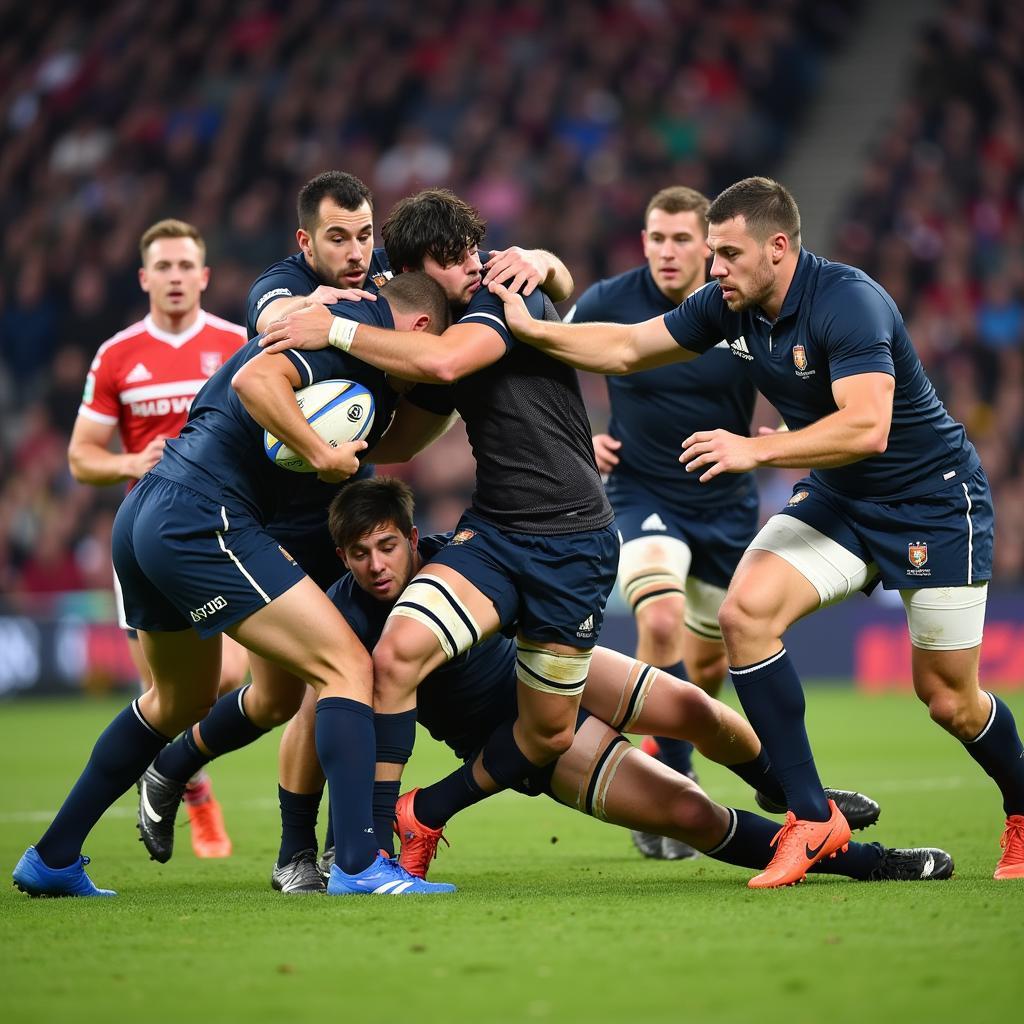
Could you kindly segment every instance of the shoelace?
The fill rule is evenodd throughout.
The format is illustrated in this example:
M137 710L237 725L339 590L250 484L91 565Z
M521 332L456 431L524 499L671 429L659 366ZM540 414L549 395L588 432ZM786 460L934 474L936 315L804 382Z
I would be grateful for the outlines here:
M784 823L771 841L770 846L775 847L785 840L788 834L795 830L797 823L796 815L791 811L787 811Z
M220 838L216 831L216 825L213 819L212 806L209 801L191 808L193 816L187 816L190 822L202 841L213 841Z
M1024 824L1012 822L1007 824L1000 840L1000 847L1007 853L1024 860Z

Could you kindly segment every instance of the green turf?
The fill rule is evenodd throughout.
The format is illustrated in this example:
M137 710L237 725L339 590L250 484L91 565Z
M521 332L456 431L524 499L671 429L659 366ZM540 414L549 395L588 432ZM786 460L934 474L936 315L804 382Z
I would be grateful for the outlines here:
M541 800L504 795L467 812L450 830L453 848L443 851L432 876L460 884L458 895L434 900L286 898L269 890L268 875L276 848L275 741L268 739L215 765L215 778L237 851L227 862L196 861L181 830L178 854L166 867L150 863L135 838L133 801L127 796L101 823L87 844L94 880L122 892L116 901L30 900L12 889L0 888L0 1014L5 1022L307 1022L407 1019L422 1022L759 1022L986 1021L1019 1019L1024 883L992 882L1002 815L996 793L977 767L910 697L859 697L849 692L822 688L809 694L809 721L822 773L832 785L861 787L883 803L882 822L866 836L892 844L942 845L956 855L957 875L950 883L870 885L818 877L795 889L754 893L744 887L748 873L709 862L646 862L634 854L627 834ZM8 872L26 845L38 837L117 703L8 703L0 707L0 865ZM421 783L454 762L423 736L408 777ZM720 770L703 768L704 783L723 801L752 806L738 781ZM1009 701L1024 722L1024 696Z

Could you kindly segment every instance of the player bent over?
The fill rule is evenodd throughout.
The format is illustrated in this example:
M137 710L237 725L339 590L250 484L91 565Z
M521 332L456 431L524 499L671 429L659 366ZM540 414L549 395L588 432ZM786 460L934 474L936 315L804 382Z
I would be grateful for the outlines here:
M114 521L114 556L129 623L138 629L155 686L121 713L101 736L83 773L44 836L24 854L14 871L15 885L31 895L114 895L96 888L85 873L81 846L102 813L140 776L178 730L199 745L210 737L190 730L215 704L220 663L220 633L225 631L254 654L252 684L220 701L206 722L222 742L237 747L264 733L279 712L282 692L291 691L294 711L306 683L317 689L316 747L331 788L338 854L329 889L332 894L405 894L450 892L454 886L423 884L379 852L372 821L374 745L371 661L333 605L265 529L290 481L287 473L265 456L262 435L266 428L312 464L323 479L341 482L358 469L357 455L367 440L330 446L312 430L296 404L293 391L321 380L355 378L372 392L377 411L368 440L372 445L387 427L399 399L384 375L333 349L313 356L265 356L254 339L233 356L199 393L181 436L168 442L161 462L130 493ZM388 328L442 330L449 316L442 291L423 274L394 283L377 303L352 304L346 314ZM139 793L144 811L158 821L164 816L153 808L148 775Z
M72 475L80 482L101 487L126 482L129 490L159 459L166 439L177 435L183 427L194 396L212 374L247 340L245 328L212 315L201 308L201 299L211 272L205 264L205 242L196 227L182 221L166 219L152 225L141 235L139 282L149 299L149 315L101 344L91 365L67 451ZM193 850L198 857L227 857L232 847L209 778L201 771L185 790ZM221 673L221 693L229 692L244 682L249 669L246 651L225 637ZM115 580L116 612L144 693L153 683L135 631L126 627L123 599ZM109 451L116 431L123 452Z
M669 313L634 326L541 324L525 314L518 299L499 287L516 334L575 366L607 373L624 373L692 358L726 340L741 372L748 372L791 429L750 439L720 429L695 432L683 440L682 462L705 482L724 472L745 472L758 466L812 467L781 514L770 519L741 561L719 614L734 679L746 716L763 742L785 789L790 814L771 866L749 883L754 889L790 884L847 838L847 822L821 789L804 723L804 694L781 637L790 624L818 608L842 600L876 579L902 594L911 636L914 687L935 721L960 741L1000 790L1006 820L995 879L1024 878L1024 749L1009 707L979 686L978 668L993 542L992 496L979 459L962 426L951 418L925 375L898 309L881 287L856 268L823 260L800 248L800 213L789 191L768 178L748 178L725 190L708 209L713 282Z
M618 730L656 731L693 742L704 755L727 766L757 790L783 796L751 727L735 712L691 685L631 658L597 646L591 662L572 744L537 785L518 786L533 796L542 791L562 803L606 821L680 839L722 861L757 869L768 863L778 825L753 813L717 805L693 782L631 746ZM418 689L419 722L466 761L464 767L435 785L406 794L399 800L396 829L402 840L401 862L412 873L423 877L442 837L442 825L458 810L480 799L493 785L475 752L484 747L490 734L516 714L516 644L499 633L435 670ZM331 530L349 572L328 594L368 651L376 643L390 609L424 562L447 540L446 536L421 538L412 523L412 494L400 481L381 478L356 483L331 507ZM851 843L849 849L824 863L820 870L873 880L947 878L952 872L952 859L940 849L901 850ZM297 860L311 864L313 852L308 846ZM305 842L316 843L311 829Z

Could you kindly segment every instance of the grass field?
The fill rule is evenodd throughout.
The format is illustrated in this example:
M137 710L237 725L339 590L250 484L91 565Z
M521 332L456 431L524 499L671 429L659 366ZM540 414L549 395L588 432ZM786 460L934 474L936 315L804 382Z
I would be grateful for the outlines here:
M809 694L809 722L822 774L832 785L861 788L882 802L882 821L863 837L895 845L940 845L956 856L956 877L947 884L868 884L818 877L795 889L757 893L744 888L748 873L704 860L676 863L644 861L633 852L628 835L543 800L504 795L470 810L448 830L453 846L442 852L431 876L459 884L458 895L430 900L281 897L268 886L278 835L275 780L276 742L270 738L215 765L214 776L237 852L226 862L196 861L182 829L176 857L165 867L149 862L135 838L133 799L126 797L101 822L87 844L95 881L121 891L117 900L30 900L11 888L0 887L0 1017L8 1024L27 1022L290 1022L408 1018L421 1022L717 1022L1008 1021L1019 1018L1024 940L1024 883L992 882L1003 815L995 790L970 759L906 696L867 697L819 688ZM7 874L26 845L39 836L85 759L97 733L121 705L102 702L7 703L0 708L0 865ZM423 735L407 777L422 783L454 762ZM702 766L703 782L721 801L753 807L740 782L721 770ZM1009 701L1024 723L1024 696Z

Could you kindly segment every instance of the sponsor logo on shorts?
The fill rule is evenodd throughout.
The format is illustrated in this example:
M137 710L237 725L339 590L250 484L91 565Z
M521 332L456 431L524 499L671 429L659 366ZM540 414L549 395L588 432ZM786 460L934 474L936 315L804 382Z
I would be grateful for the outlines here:
M787 507L794 506L805 500L809 496L809 492L805 490L794 493L787 503Z
M464 529L456 532L449 543L452 545L458 545L466 543L472 539L476 534L475 530L468 529Z
M594 615L589 615L578 625L576 634L578 638L588 639L593 638L595 629L594 624Z
M796 375L801 378L806 378L815 375L816 371L807 369L808 363L805 345L794 345L792 351L793 360L796 370Z
M666 532L668 528L658 513L652 513L641 522L641 529L645 531L657 531Z
M207 377L211 377L221 366L223 362L223 355L219 352L200 352L200 369L202 374Z
M931 576L931 570L924 568L928 560L928 554L927 543L923 542L910 542L908 545L908 560L912 568L907 570L907 574L913 576Z
M278 549L282 556L293 565L297 565L297 563L293 556L282 546L278 544Z
M218 595L197 608L190 611L190 615L193 622L199 622L208 618L226 607L228 602L223 596Z

